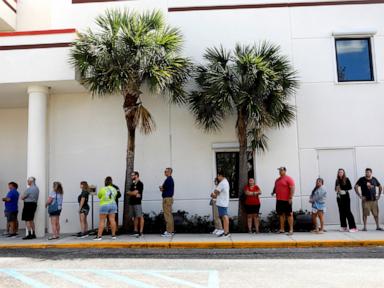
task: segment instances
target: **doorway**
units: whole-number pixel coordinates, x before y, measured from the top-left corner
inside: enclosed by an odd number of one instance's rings
[[[322,149],[317,151],[318,161],[319,176],[324,179],[324,183],[327,189],[328,194],[327,197],[327,210],[325,220],[326,224],[340,224],[338,208],[336,199],[335,186],[336,175],[339,168],[343,168],[346,172],[347,177],[349,178],[353,187],[357,180],[356,173],[355,149]],[[351,204],[351,210],[355,218],[356,224],[361,224],[360,206],[359,205],[360,202],[352,187],[350,192]]]

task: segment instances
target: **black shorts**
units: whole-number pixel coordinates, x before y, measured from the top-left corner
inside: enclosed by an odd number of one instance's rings
[[[86,207],[82,207],[79,212],[79,214],[85,214],[87,216],[88,215],[90,210],[88,206],[88,208]]]
[[[56,216],[60,216],[61,212],[61,210],[56,210],[56,211],[49,213],[49,217]]]
[[[244,205],[244,209],[247,215],[248,214],[259,214],[260,206],[261,205]]]
[[[8,222],[12,222],[17,221],[18,211],[12,212],[7,212],[6,210],[5,214],[7,221]]]
[[[292,214],[292,203],[291,205],[288,201],[278,200],[277,199],[276,206],[276,211],[278,215],[284,215],[282,214],[289,216]]]
[[[35,202],[24,202],[24,205],[22,213],[22,220],[25,221],[33,221],[34,219],[35,211],[36,213],[37,203]]]

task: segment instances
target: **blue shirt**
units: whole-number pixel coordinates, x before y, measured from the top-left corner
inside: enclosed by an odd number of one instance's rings
[[[9,202],[5,202],[5,211],[8,212],[17,212],[18,210],[18,206],[19,192],[15,189],[11,189],[7,194],[6,198],[9,198],[10,200]]]
[[[169,197],[173,197],[174,193],[174,181],[172,177],[173,176],[168,176],[164,182],[162,186],[163,187],[162,196],[164,198]]]

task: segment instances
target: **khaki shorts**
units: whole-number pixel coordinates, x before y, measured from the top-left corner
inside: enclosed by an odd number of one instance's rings
[[[374,201],[362,201],[363,216],[370,216],[370,212],[372,212],[372,215],[375,217],[377,217],[379,213],[378,201],[376,200]]]

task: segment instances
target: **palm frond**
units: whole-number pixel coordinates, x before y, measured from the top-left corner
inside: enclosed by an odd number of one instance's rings
[[[155,130],[156,126],[153,118],[149,111],[141,104],[137,106],[135,117],[136,127],[139,127],[140,131],[144,134],[149,134],[153,131]]]
[[[287,57],[281,54],[279,46],[264,41],[257,45],[243,45],[237,44],[232,52],[225,49],[221,46],[208,48],[204,54],[205,64],[197,67],[194,77],[197,87],[190,95],[189,104],[198,124],[207,130],[220,128],[225,117],[229,115],[236,115],[245,119],[248,133],[248,140],[256,150],[266,150],[268,139],[264,132],[268,128],[281,128],[291,124],[295,116],[295,109],[289,102],[291,97],[295,92],[298,86],[297,75]]]

